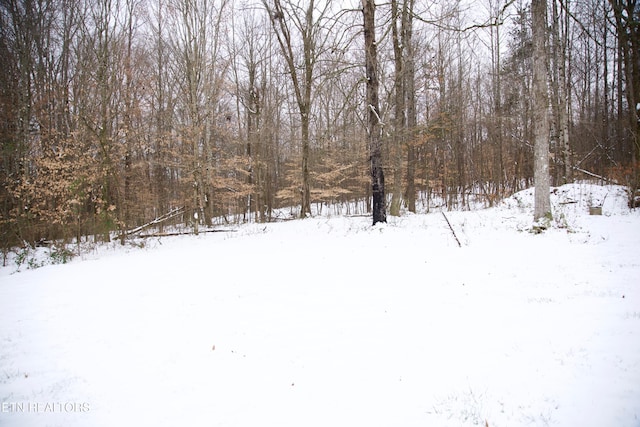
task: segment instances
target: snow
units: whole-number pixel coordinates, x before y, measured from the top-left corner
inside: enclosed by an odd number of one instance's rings
[[[69,263],[15,272],[15,266],[0,269],[0,424],[4,426],[329,426],[640,426],[640,213],[628,210],[622,187],[575,184],[553,189],[553,226],[540,234],[531,233],[533,191],[526,189],[491,209],[446,213],[463,247],[459,247],[440,212],[388,217],[389,222],[372,227],[370,218],[339,216],[240,226],[236,232],[148,239],[145,248],[102,249]],[[588,206],[602,205],[603,216],[588,216]]]

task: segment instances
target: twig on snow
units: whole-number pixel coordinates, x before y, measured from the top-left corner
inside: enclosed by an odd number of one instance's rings
[[[445,215],[444,211],[441,211],[442,214],[445,220],[457,243],[459,247],[462,247],[461,243],[458,238],[446,215]]]

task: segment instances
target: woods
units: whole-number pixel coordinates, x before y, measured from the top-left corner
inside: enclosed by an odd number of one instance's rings
[[[597,175],[637,190],[640,183],[640,7],[636,1],[592,0],[580,3],[567,1],[480,0],[474,3],[406,0],[346,4],[314,0],[263,0],[256,2],[225,0],[1,0],[0,5],[0,241],[3,248],[46,240],[107,240],[173,212],[172,221],[196,231],[220,222],[269,221],[282,217],[285,206],[291,216],[307,216],[324,206],[349,203],[359,213],[373,213],[374,221],[420,208],[466,209],[472,199],[490,205],[509,194],[533,185],[537,160],[548,161],[546,176],[552,186]]]

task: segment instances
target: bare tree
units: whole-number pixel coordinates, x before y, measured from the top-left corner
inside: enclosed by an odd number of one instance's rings
[[[151,119],[147,125],[150,129],[149,133],[151,150],[150,159],[152,166],[150,172],[152,179],[151,186],[154,196],[153,208],[155,212],[164,213],[170,211],[172,195],[176,191],[175,176],[176,165],[170,160],[173,149],[171,134],[173,130],[173,107],[175,99],[169,74],[169,67],[168,60],[170,53],[168,47],[167,35],[166,0],[156,0],[150,8],[151,39],[153,44],[151,59],[153,74],[151,78],[152,82],[151,109],[150,113]],[[164,225],[161,222],[160,228],[161,232]]]
[[[546,32],[547,0],[532,0],[533,63],[533,115],[534,137],[534,182],[535,186],[534,221],[538,221],[544,218],[551,219],[549,161],[549,131],[547,71]]]
[[[274,38],[269,29],[269,18],[252,14],[240,15],[241,21],[234,22],[233,45],[232,70],[236,88],[236,107],[238,119],[238,139],[243,148],[238,167],[244,174],[244,183],[238,187],[244,188],[244,191],[238,191],[238,196],[244,198],[244,208],[243,217],[250,222],[253,214],[256,221],[265,221],[270,216],[273,205],[273,184],[277,160],[274,156],[274,144],[273,127],[267,123],[275,118],[269,104],[270,100],[274,98],[270,92],[278,90],[274,81],[270,80],[272,63],[280,61],[278,57],[274,62],[271,57],[272,42]]]
[[[566,67],[568,60],[567,55],[569,39],[568,34],[568,5],[564,0],[552,0],[552,9],[553,13],[552,28],[551,58],[552,62],[551,78],[553,98],[551,103],[554,115],[554,130],[557,150],[562,161],[561,169],[562,173],[561,182],[566,183],[572,180],[572,165],[569,128],[570,115],[569,110],[569,104],[568,85]]]
[[[416,195],[415,180],[416,158],[417,105],[416,98],[416,78],[415,53],[413,35],[414,0],[405,0],[405,4],[403,10],[404,19],[403,20],[402,43],[404,47],[404,67],[406,106],[407,144],[407,161],[406,184],[406,193],[405,197],[408,211],[412,212],[416,212]]]
[[[632,160],[635,165],[636,175],[640,175],[637,171],[639,169],[637,165],[640,160],[640,24],[640,6],[636,0],[610,0],[614,13],[617,38],[619,49],[621,72],[624,79],[624,93],[627,103],[628,131],[631,135],[632,147]],[[640,176],[636,180],[635,186],[640,185]]]
[[[322,25],[327,13],[330,2],[326,2],[322,8],[318,8],[315,0],[310,0],[304,8],[292,2],[283,3],[279,0],[263,0],[264,6],[268,13],[290,76],[300,117],[302,154],[302,173],[301,206],[300,216],[304,217],[310,213],[311,196],[310,191],[309,159],[310,145],[310,119],[314,73],[318,59],[324,48],[324,40],[322,34]],[[294,42],[296,36],[300,36],[302,53],[296,53]]]
[[[367,129],[367,133],[370,157],[373,204],[373,225],[382,222],[386,222],[386,213],[383,164],[382,163],[382,124],[380,116],[378,93],[379,86],[378,77],[378,69],[377,48],[375,34],[375,0],[363,0],[364,35],[366,82],[366,89]]]
[[[405,66],[404,49],[404,34],[406,23],[406,1],[401,12],[397,0],[391,0],[391,29],[393,49],[394,65],[394,84],[393,88],[394,98],[394,105],[393,128],[391,138],[391,142],[393,153],[393,188],[389,215],[396,216],[400,215],[402,187],[402,167],[403,147],[405,143],[406,135],[405,86],[405,79],[404,70]]]
[[[189,177],[187,181],[192,195],[190,205],[193,218],[194,232],[198,234],[198,224],[209,223],[212,216],[212,194],[214,159],[213,137],[216,126],[216,108],[218,107],[223,77],[226,71],[226,63],[221,60],[219,52],[223,18],[226,5],[225,1],[216,6],[211,0],[175,0],[174,6],[178,14],[173,43],[176,62],[176,79],[181,83],[180,90],[183,151],[184,166]]]

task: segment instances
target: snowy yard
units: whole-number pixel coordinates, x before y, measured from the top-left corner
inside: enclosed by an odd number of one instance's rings
[[[564,186],[552,196],[556,226],[539,235],[528,232],[532,219],[531,192],[520,192],[494,209],[446,213],[463,247],[458,245],[440,212],[388,218],[389,224],[370,227],[370,218],[334,216],[278,223],[241,225],[236,232],[146,240],[146,248],[107,248],[68,263],[15,272],[15,265],[0,269],[0,426],[235,426],[239,427],[472,426],[640,426],[640,212],[629,212],[619,187]],[[589,216],[587,205],[604,201],[603,216]]]

